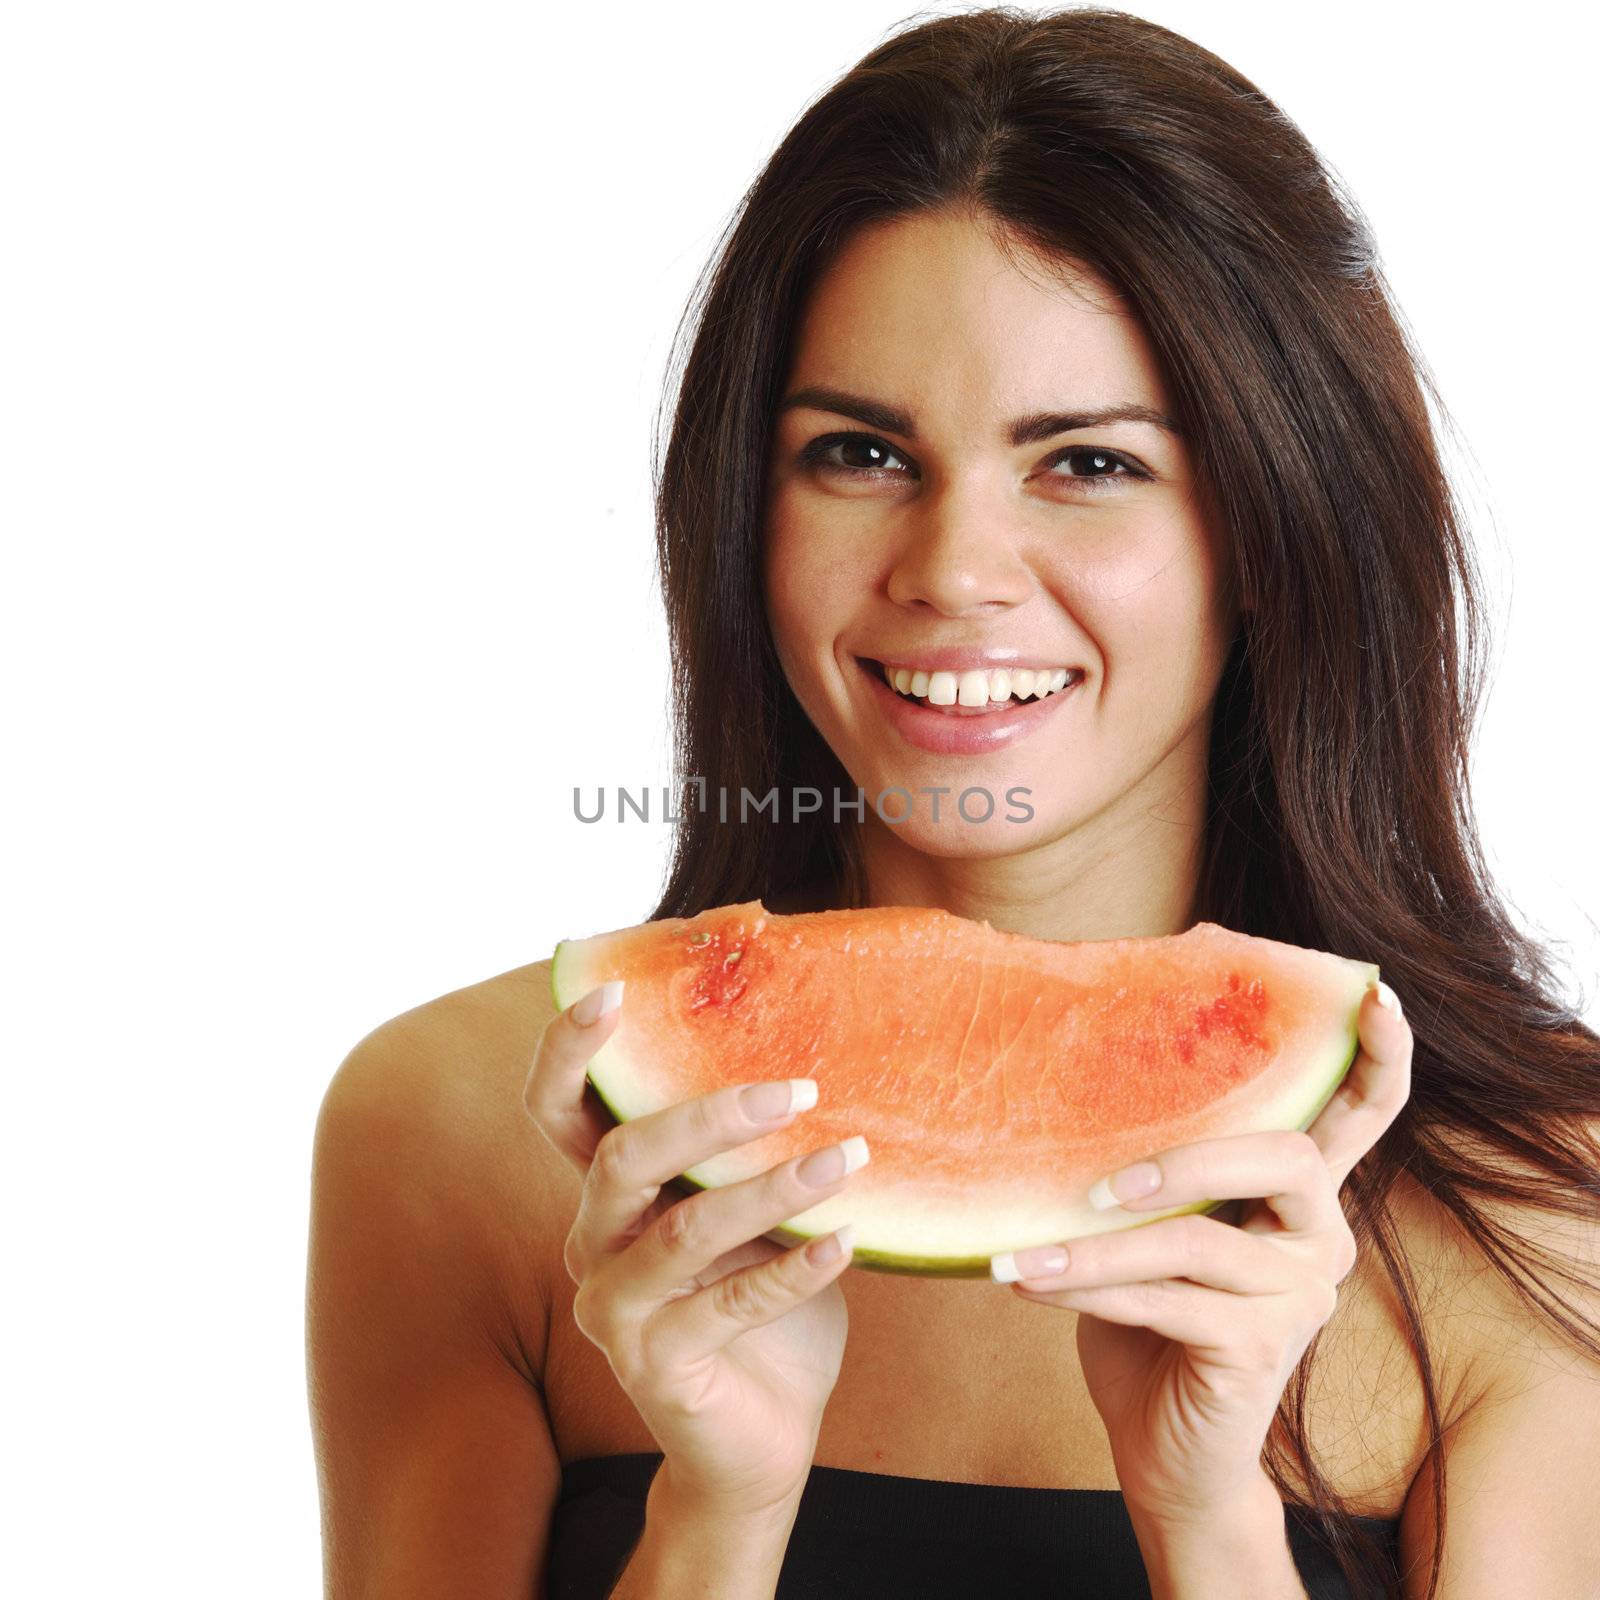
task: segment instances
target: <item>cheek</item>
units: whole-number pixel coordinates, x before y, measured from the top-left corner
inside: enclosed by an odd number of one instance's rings
[[[1197,637],[1207,631],[1216,610],[1220,574],[1205,530],[1181,518],[1170,518],[1129,529],[1129,536],[1102,560],[1090,565],[1086,574],[1099,600],[1119,613],[1188,637]]]
[[[1065,527],[1060,541],[1053,541],[1045,560],[1051,586],[1077,608],[1110,618],[1148,619],[1151,613],[1175,607],[1197,583],[1197,552],[1167,517],[1143,513],[1098,512]]]
[[[785,666],[831,652],[832,643],[862,595],[867,576],[851,558],[851,552],[815,529],[808,529],[804,520],[787,515],[776,505],[768,521],[763,559],[764,594],[774,638]]]
[[[798,595],[803,593],[804,573],[798,569],[802,549],[781,519],[775,515],[768,520],[763,547],[763,585],[766,604],[775,635],[782,641],[789,631]]]
[[[797,664],[806,654],[806,611],[801,598],[805,593],[806,575],[798,566],[796,542],[775,520],[769,523],[763,555],[763,586],[768,619],[777,655],[786,676],[794,683],[797,676]]]
[[[1074,617],[1100,658],[1105,692],[1114,701],[1147,703],[1151,719],[1159,725],[1171,717],[1187,719],[1195,699],[1210,692],[1225,652],[1226,640],[1218,587],[1221,577],[1208,542],[1196,528],[1180,532],[1169,523],[1166,528],[1132,526],[1094,550],[1077,549],[1071,562],[1060,564],[1050,580],[1060,603]]]

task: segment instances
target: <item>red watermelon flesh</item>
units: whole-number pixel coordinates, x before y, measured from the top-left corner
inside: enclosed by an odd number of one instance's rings
[[[781,1129],[704,1161],[683,1176],[691,1188],[732,1184],[825,1143],[864,1135],[872,1158],[840,1191],[768,1235],[791,1244],[854,1222],[854,1264],[886,1271],[959,1276],[986,1275],[991,1254],[1219,1207],[1226,1198],[1137,1215],[1089,1207],[1087,1189],[1115,1169],[1181,1144],[1244,1132],[1308,1127],[1335,1091],[1357,1053],[1356,1016],[1377,966],[1199,923],[1180,936],[1072,943],[1027,939],[937,909],[893,907],[784,916],[751,902],[560,944],[553,963],[553,993],[561,1008],[608,979],[626,982],[619,1024],[589,1065],[589,1079],[614,1116],[626,1121],[723,1086],[786,1077],[815,1078],[819,1104]]]

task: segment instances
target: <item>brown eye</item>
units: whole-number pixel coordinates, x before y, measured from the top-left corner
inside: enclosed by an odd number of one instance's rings
[[[800,464],[834,476],[870,480],[883,476],[905,476],[905,462],[888,442],[879,437],[859,432],[826,434],[808,443],[799,455]],[[1048,461],[1045,475],[1095,493],[1120,480],[1148,481],[1150,475],[1122,454],[1095,446],[1077,445],[1060,450]],[[1075,470],[1062,474],[1052,470],[1063,463],[1073,463]]]
[[[903,475],[884,466],[887,461],[902,461],[887,442],[877,437],[861,433],[827,434],[810,442],[802,451],[800,459],[803,464],[847,476],[874,477],[883,472],[893,475]],[[836,451],[840,453],[840,459],[828,459]]]
[[[1119,478],[1147,479],[1148,475],[1118,453],[1097,447],[1078,445],[1059,451],[1051,463],[1052,468],[1068,461],[1083,469],[1066,474],[1050,474],[1095,490]]]

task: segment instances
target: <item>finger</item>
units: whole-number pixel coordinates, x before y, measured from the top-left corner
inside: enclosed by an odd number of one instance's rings
[[[1268,1313],[1269,1301],[1244,1301],[1220,1291],[1170,1279],[1095,1288],[1045,1291],[1018,1284],[1014,1291],[1022,1298],[1088,1313],[1111,1323],[1140,1326],[1225,1363],[1256,1374],[1299,1359],[1315,1330],[1333,1316],[1338,1290],[1325,1282],[1304,1285],[1304,1307],[1291,1316],[1287,1299]],[[1241,1315],[1242,1306],[1255,1307],[1255,1314]]]
[[[1024,1282],[1036,1289],[1092,1288],[1174,1278],[1243,1296],[1268,1295],[1293,1291],[1304,1269],[1269,1241],[1204,1215],[1188,1214],[1121,1231],[1078,1238],[1065,1244],[995,1256],[990,1271],[996,1282]],[[1058,1265],[1047,1258],[1058,1251]]]
[[[1322,1150],[1304,1131],[1263,1131],[1205,1140],[1173,1148],[1101,1179],[1090,1191],[1091,1205],[1107,1200],[1117,1205],[1130,1176],[1153,1168],[1156,1188],[1120,1201],[1122,1210],[1142,1215],[1205,1202],[1238,1199],[1262,1199],[1287,1230],[1302,1233],[1341,1229],[1346,1225]]]
[[[1359,1052],[1336,1094],[1307,1131],[1322,1150],[1337,1190],[1354,1166],[1394,1122],[1410,1096],[1414,1039],[1395,995],[1386,983],[1367,991],[1358,1014]]]
[[[584,1273],[628,1247],[639,1234],[641,1219],[664,1185],[715,1154],[789,1125],[795,1116],[815,1105],[817,1090],[814,1079],[796,1079],[718,1089],[610,1128],[595,1148],[568,1243],[569,1265]]]
[[[1172,1280],[1154,1280],[1088,1289],[1051,1289],[1018,1282],[1013,1291],[1021,1298],[1091,1314],[1111,1323],[1143,1327],[1200,1351],[1217,1352],[1228,1343],[1237,1343],[1242,1330],[1236,1303],[1230,1308],[1221,1292]]]
[[[836,1279],[850,1262],[855,1226],[848,1225],[761,1263],[732,1272],[693,1294],[665,1305],[653,1316],[644,1333],[653,1360],[660,1360],[666,1370],[681,1369],[717,1352],[742,1333],[777,1320]]]
[[[766,1233],[841,1191],[847,1179],[871,1159],[865,1138],[856,1136],[839,1143],[808,1152],[755,1177],[693,1196],[668,1210],[616,1260],[616,1271],[627,1274],[629,1296],[652,1305],[673,1299],[685,1283],[711,1268],[726,1253]]]
[[[554,1147],[581,1171],[587,1170],[596,1147],[612,1122],[585,1093],[587,1064],[614,1031],[619,1017],[623,983],[611,982],[591,991],[550,1021],[543,1034],[524,1086],[524,1109]]]

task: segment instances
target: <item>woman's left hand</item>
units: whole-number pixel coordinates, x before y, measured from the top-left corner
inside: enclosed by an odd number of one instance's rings
[[[1029,1276],[1037,1250],[1015,1253],[1022,1279],[1011,1287],[1021,1298],[1078,1311],[1077,1344],[1086,1384],[1107,1431],[1122,1490],[1130,1505],[1153,1517],[1193,1522],[1261,1484],[1263,1446],[1287,1382],[1314,1335],[1333,1314],[1339,1284],[1356,1263],[1356,1247],[1337,1195],[1347,1174],[1393,1122],[1409,1096],[1412,1034],[1397,1008],[1389,1010],[1370,989],[1357,1016],[1360,1049],[1341,1087],[1307,1132],[1263,1132],[1191,1143],[1154,1155],[1161,1187],[1123,1207],[1134,1214],[1209,1200],[1248,1200],[1238,1227],[1198,1212],[1070,1241],[1065,1272]]]

